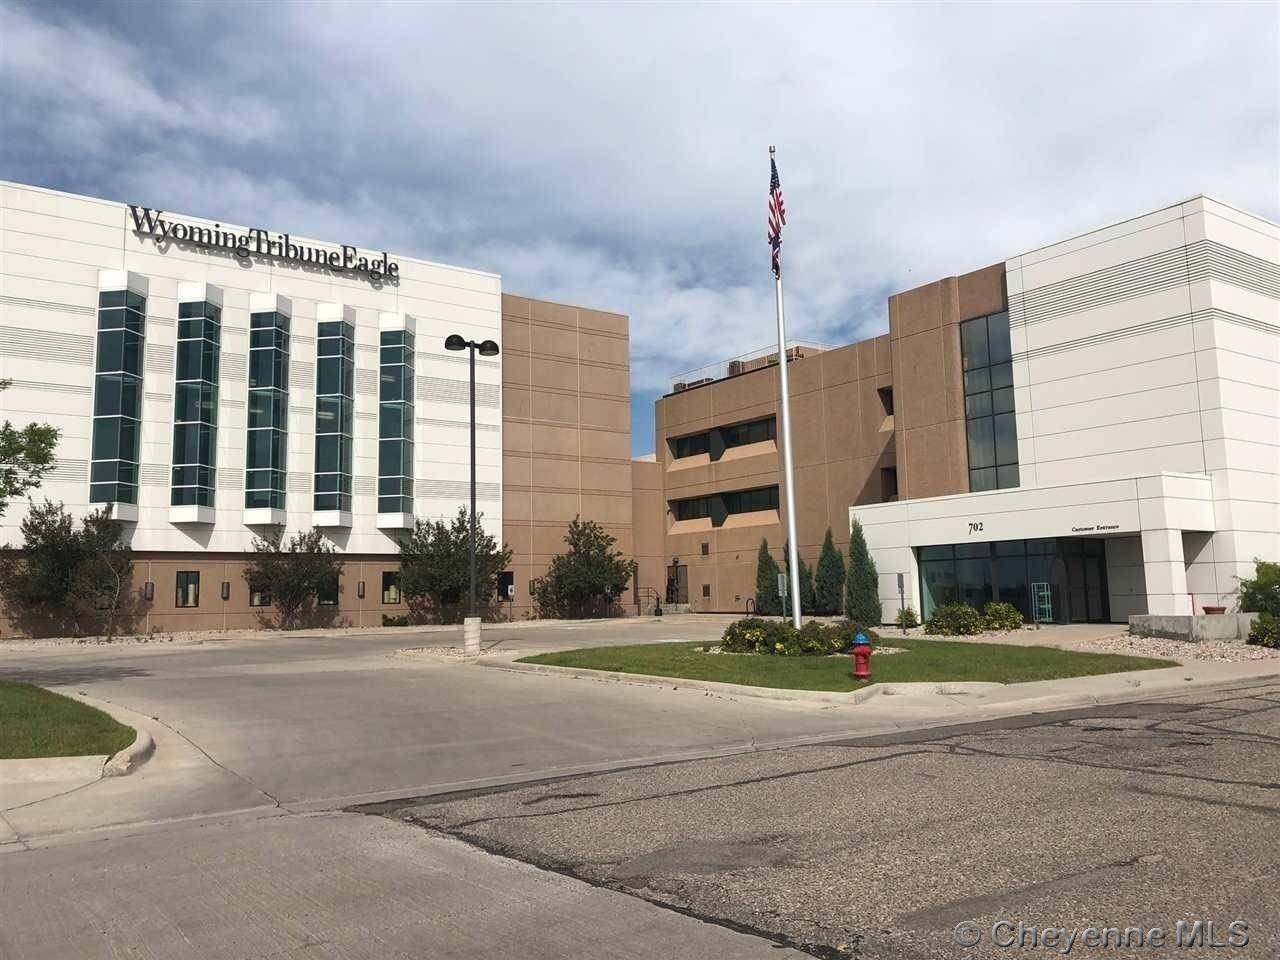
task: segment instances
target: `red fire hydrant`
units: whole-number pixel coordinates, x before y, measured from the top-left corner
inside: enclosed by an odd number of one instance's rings
[[[855,637],[851,652],[854,662],[854,670],[852,675],[856,680],[869,681],[871,677],[869,661],[873,652],[870,642],[864,634],[860,632]]]

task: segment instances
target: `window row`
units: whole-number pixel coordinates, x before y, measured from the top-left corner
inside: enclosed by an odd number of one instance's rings
[[[778,509],[778,486],[767,487],[713,494],[705,496],[671,501],[670,506],[674,519],[679,521],[710,518],[714,526],[720,526],[726,517],[732,515]]]
[[[717,461],[726,449],[767,441],[776,440],[776,418],[772,416],[752,421],[716,428],[706,431],[681,437],[671,438],[668,442],[674,459],[683,459],[702,454],[709,454],[712,460]]]
[[[175,607],[180,608],[198,608],[200,604],[200,593],[201,575],[199,571],[177,571],[175,577]],[[382,604],[395,605],[402,603],[400,587],[400,573],[396,571],[384,571],[381,575]],[[335,576],[327,579],[321,586],[315,598],[320,606],[336,606],[339,602],[339,578]],[[267,607],[272,605],[272,597],[269,592],[251,587],[249,591],[249,607]],[[222,581],[222,600],[229,600],[230,582]]]

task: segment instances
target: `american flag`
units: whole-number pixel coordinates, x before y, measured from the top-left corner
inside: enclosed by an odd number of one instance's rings
[[[782,227],[786,224],[785,208],[781,188],[780,180],[775,161],[771,155],[771,173],[768,221],[768,239],[772,252],[772,269],[776,278],[780,278],[781,267],[780,258],[781,238]]]

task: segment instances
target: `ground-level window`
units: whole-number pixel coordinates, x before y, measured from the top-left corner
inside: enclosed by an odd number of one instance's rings
[[[249,607],[266,607],[272,605],[272,598],[270,593],[264,590],[256,589],[251,589],[249,597]]]
[[[384,571],[382,575],[382,603],[387,604],[397,604],[401,603],[400,582],[400,573],[396,571]]]
[[[175,605],[180,608],[195,607],[199,606],[199,595],[200,575],[198,571],[178,571],[176,575],[176,596]]]
[[[326,606],[338,605],[338,577],[335,575],[326,579],[322,584],[318,592],[317,600],[319,605]]]

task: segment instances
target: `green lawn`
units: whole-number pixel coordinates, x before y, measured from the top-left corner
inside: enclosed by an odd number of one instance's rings
[[[850,676],[851,662],[849,657],[781,657],[741,654],[705,654],[696,650],[702,643],[663,643],[581,649],[526,657],[521,662],[779,688],[843,692],[863,686]],[[1108,654],[1083,653],[1046,647],[971,643],[892,637],[883,642],[905,652],[871,657],[873,682],[950,681],[982,681],[1012,683],[1177,666],[1173,661]]]
[[[0,680],[0,759],[110,755],[132,743],[136,735],[134,730],[117,722],[106,713],[56,693],[25,683]]]

